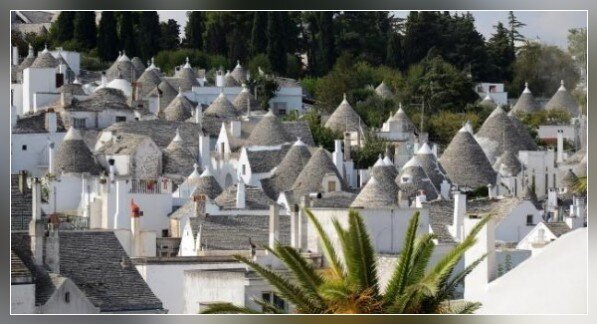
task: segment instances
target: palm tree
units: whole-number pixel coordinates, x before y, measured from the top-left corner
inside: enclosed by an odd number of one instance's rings
[[[285,276],[237,254],[236,259],[246,264],[270,283],[280,296],[292,304],[298,313],[326,314],[339,313],[368,313],[372,314],[393,313],[472,313],[481,306],[477,302],[462,302],[455,306],[449,304],[449,300],[454,296],[455,289],[485,256],[480,258],[457,274],[453,274],[455,266],[462,259],[464,254],[475,242],[475,236],[486,223],[490,216],[484,218],[474,227],[469,235],[446,254],[434,265],[430,267],[429,262],[435,248],[434,240],[436,235],[429,233],[416,237],[416,232],[419,222],[419,212],[415,213],[409,222],[402,250],[393,273],[384,292],[380,286],[378,280],[375,254],[372,242],[367,232],[362,218],[357,211],[350,210],[348,217],[349,227],[344,229],[336,219],[332,221],[339,240],[343,256],[342,260],[319,222],[309,209],[304,210],[317,231],[325,258],[329,266],[323,269],[317,269],[294,248],[276,243],[273,248],[264,247],[285,264],[291,275]],[[256,313],[256,311],[226,303],[215,303],[202,313]],[[266,301],[254,300],[263,307],[263,313],[283,313],[283,310]]]
[[[587,177],[585,176],[583,177],[578,177],[574,183],[572,184],[572,188],[571,188],[574,193],[581,195],[586,195],[587,191]]]

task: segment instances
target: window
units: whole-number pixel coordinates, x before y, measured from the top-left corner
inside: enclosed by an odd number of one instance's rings
[[[287,113],[286,109],[278,109],[278,115],[283,116],[287,114]]]
[[[336,182],[334,181],[328,181],[328,192],[335,192],[336,190]]]
[[[22,151],[26,151],[27,149],[27,145],[22,145]]]
[[[497,86],[495,85],[490,85],[489,88],[489,92],[492,93],[496,92],[497,90]]]
[[[116,122],[126,122],[126,116],[116,116],[115,119]]]
[[[242,175],[246,175],[246,166],[244,163],[242,166]]]
[[[526,221],[526,225],[528,226],[533,225],[533,215],[529,214],[528,216],[527,214]]]
[[[262,292],[262,297],[263,301],[273,304],[276,307],[284,310],[286,309],[286,305],[285,301],[276,294],[272,292],[264,292],[263,294]]]
[[[281,115],[282,114],[286,114],[287,107],[287,103],[285,102],[276,102],[272,105],[274,106],[274,110],[277,114]]]
[[[65,303],[69,303],[70,301],[70,292],[65,292],[64,297],[64,299]]]
[[[77,128],[78,129],[86,128],[86,119],[84,118],[73,118],[73,127]]]
[[[55,86],[56,88],[60,88],[64,83],[64,74],[60,73],[57,73],[55,79]]]

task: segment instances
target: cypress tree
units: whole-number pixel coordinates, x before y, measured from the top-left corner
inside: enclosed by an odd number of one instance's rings
[[[508,82],[512,80],[512,65],[516,59],[514,49],[511,45],[511,41],[509,32],[500,21],[496,26],[496,31],[489,40],[487,44],[489,56],[489,62],[493,63],[492,67],[493,71],[491,81],[497,81],[501,82],[508,81]]]
[[[267,55],[273,71],[279,73],[284,73],[286,70],[287,59],[286,54],[286,50],[284,44],[283,34],[282,17],[279,12],[268,12],[267,38],[268,42],[267,51]]]
[[[165,50],[173,50],[178,48],[180,43],[179,35],[180,27],[175,19],[170,19],[166,22],[160,23],[161,32],[160,43],[160,49]]]
[[[220,17],[219,17],[207,24],[204,47],[206,52],[210,54],[227,55],[226,39],[224,31],[222,26],[222,22]]]
[[[185,27],[185,44],[191,48],[198,49],[203,49],[204,44],[203,40],[204,28],[204,19],[202,11],[191,11],[187,13],[188,21]]]
[[[321,54],[321,58],[320,62],[323,72],[326,73],[331,70],[334,64],[336,56],[335,51],[335,42],[334,31],[333,12],[325,11],[320,12],[319,19],[319,45]]]
[[[120,49],[124,50],[127,54],[127,56],[135,56],[137,53],[137,48],[135,40],[135,31],[133,23],[133,13],[129,11],[124,11],[120,13],[119,33],[118,31],[120,42]]]
[[[267,13],[262,11],[254,11],[253,23],[251,33],[251,43],[250,47],[251,55],[254,56],[261,53],[265,53],[267,49],[267,39],[266,35],[267,23],[268,19],[267,17]]]
[[[73,34],[74,38],[78,45],[81,49],[88,50],[93,48],[96,44],[97,37],[97,33],[96,22],[95,23],[96,16],[94,11],[79,11],[75,13],[74,22],[74,29]]]
[[[159,22],[159,17],[156,11],[141,11],[139,18],[139,25],[140,31],[138,35],[139,43],[139,55],[143,60],[147,60],[156,54],[160,48],[160,38],[161,30]]]
[[[401,57],[400,52],[400,35],[392,31],[389,31],[388,34],[387,46],[386,59],[386,65],[397,69],[400,65],[400,61]]]
[[[50,33],[51,37],[56,43],[60,43],[71,40],[73,37],[75,11],[62,11],[58,16],[55,22],[51,25],[50,29]]]
[[[105,61],[112,61],[116,59],[118,50],[118,44],[119,42],[117,33],[116,20],[113,11],[103,11],[99,26],[98,33],[98,39],[97,44],[98,54],[101,59]]]

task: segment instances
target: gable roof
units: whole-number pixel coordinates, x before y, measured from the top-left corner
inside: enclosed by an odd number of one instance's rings
[[[268,210],[270,205],[275,204],[275,202],[265,194],[261,188],[245,185],[245,209],[252,210]],[[238,184],[235,184],[228,187],[218,196],[214,200],[217,205],[222,209],[227,210],[231,210],[236,209],[236,200]]]
[[[46,126],[46,116],[47,110],[43,109],[43,110],[36,112],[32,114],[27,114],[23,116],[18,117],[16,123],[15,127],[12,128],[12,133],[15,134],[42,133],[48,133]],[[65,127],[60,113],[56,113],[57,132],[66,132]]]
[[[542,222],[552,233],[554,236],[558,237],[571,231],[571,228],[564,222]]]
[[[190,218],[191,226],[194,233],[198,233],[200,224],[202,225],[201,238],[201,244],[208,250],[249,250],[251,247],[249,243],[249,239],[260,248],[269,244],[269,215],[209,215],[204,221],[196,217]],[[279,243],[286,245],[290,244],[290,216],[284,215],[279,215]]]

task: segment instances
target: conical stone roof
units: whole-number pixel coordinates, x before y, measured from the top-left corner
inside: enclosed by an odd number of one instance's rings
[[[258,110],[262,110],[260,103],[256,100],[249,90],[247,86],[243,83],[243,88],[239,94],[235,98],[232,102],[236,109],[239,114],[243,114],[247,113],[247,104],[248,102],[252,111]]]
[[[412,121],[405,112],[402,107],[402,104],[400,104],[399,108],[394,115],[390,117],[390,121],[393,122],[400,124],[399,129],[401,129],[403,133],[404,132],[414,132],[416,131],[416,127]]]
[[[72,126],[65,136],[62,142],[56,151],[55,158],[54,172],[59,173],[89,173],[95,175],[99,174],[101,170],[88,146],[86,145],[80,132]]]
[[[222,193],[223,191],[221,187],[211,172],[207,169],[203,171],[203,172],[197,180],[195,184],[195,188],[190,196],[196,196],[201,194],[205,195],[211,199],[214,199]]]
[[[255,125],[255,126],[248,139],[248,143],[252,145],[265,146],[270,146],[282,144],[287,142],[290,140],[290,136],[285,131],[281,121],[275,116],[271,110]]]
[[[526,126],[522,124],[522,122],[514,115],[510,112],[508,116],[512,122],[513,130],[517,136],[518,140],[522,146],[529,148],[529,150],[537,150],[537,145],[535,141],[531,136]]]
[[[345,95],[343,100],[340,104],[325,123],[325,127],[338,132],[360,132],[361,128],[365,130],[366,126],[357,113],[348,102]]]
[[[580,111],[579,105],[576,102],[568,90],[565,87],[562,79],[560,88],[556,92],[548,102],[545,107],[547,109],[565,109],[574,117],[579,115]]]
[[[30,44],[29,46],[29,50],[28,54],[19,65],[18,68],[19,71],[21,71],[31,66],[34,61],[35,61],[35,57],[32,46]]]
[[[140,76],[137,72],[134,66],[128,57],[124,53],[110,66],[106,72],[106,77],[108,82],[118,78],[124,79],[131,83],[135,80]]]
[[[439,160],[453,183],[459,186],[475,189],[490,184],[495,185],[496,179],[496,174],[492,166],[483,150],[465,125],[456,135],[448,146]]]
[[[186,59],[186,63],[181,69],[176,72],[175,77],[179,79],[179,85],[183,91],[191,91],[193,86],[198,86],[200,85],[197,79],[197,76],[191,65],[190,65],[188,57]]]
[[[533,205],[539,209],[541,209],[541,206],[539,202],[535,192],[529,187],[527,186],[523,194],[522,199],[530,201]]]
[[[137,79],[138,95],[139,98],[144,98],[150,94],[152,90],[162,82],[159,76],[156,72],[156,69],[148,69],[143,71],[139,78]]]
[[[540,111],[541,109],[537,102],[535,101],[534,97],[528,87],[528,83],[525,83],[525,88],[517,101],[515,105],[512,109],[512,112],[517,113],[534,113]]]
[[[375,89],[375,93],[379,96],[384,99],[393,99],[394,97],[394,95],[390,88],[382,81]]]
[[[493,99],[487,94],[484,99],[480,101],[479,105],[492,109],[494,109],[498,106],[497,105]]]
[[[131,60],[131,62],[136,72],[136,76],[140,76],[145,70],[146,68],[144,64],[140,58],[138,57],[133,57]]]
[[[395,206],[397,202],[397,195],[394,190],[385,186],[382,182],[378,181],[375,177],[372,177],[361,190],[350,206],[356,208],[385,208]]]
[[[240,84],[232,75],[228,74],[226,74],[224,78],[224,86],[227,87],[236,87],[240,86]]]
[[[404,198],[414,198],[421,189],[425,193],[427,200],[436,200],[439,196],[439,192],[433,184],[431,180],[418,161],[417,157],[413,156],[405,165],[395,180],[396,183],[402,192]]]
[[[494,163],[497,159],[504,151],[511,150],[516,153],[521,150],[535,150],[537,145],[530,145],[523,140],[521,140],[517,132],[513,132],[514,126],[511,119],[499,105],[489,116],[485,121],[475,136],[475,138],[487,156],[490,162]]]
[[[159,97],[159,107],[164,110],[169,104],[178,94],[178,93],[170,83],[164,80],[159,83],[159,85],[151,91],[150,95],[153,96]]]
[[[190,173],[193,171],[196,161],[192,153],[186,148],[177,128],[176,135],[169,145],[164,149],[163,160],[163,173],[182,176]]]
[[[237,64],[233,70],[230,74],[236,81],[239,84],[246,82],[247,78],[247,73],[245,69],[241,66],[240,61],[237,61]]]
[[[447,176],[446,172],[433,153],[431,149],[427,143],[424,143],[421,147],[416,153],[416,158],[419,164],[432,182],[436,189],[439,191],[441,190],[441,185],[444,180],[450,182]]]
[[[32,68],[55,68],[59,65],[59,61],[54,58],[50,52],[46,49],[43,50],[37,57],[29,67]]]
[[[276,168],[273,174],[270,178],[262,179],[261,182],[264,192],[272,199],[276,200],[281,192],[290,190],[295,181],[300,173],[311,158],[311,154],[306,144],[298,139],[293,145],[286,154],[280,163]]]
[[[180,92],[170,103],[164,110],[164,116],[166,120],[171,121],[184,121],[192,117],[192,112],[195,106]]]
[[[343,179],[338,172],[337,168],[334,164],[330,155],[324,148],[318,148],[313,154],[309,161],[302,170],[295,181],[291,189],[294,193],[295,198],[311,193],[324,191],[322,182],[325,175],[329,173],[335,174],[340,181],[342,190],[345,190],[347,187]]]
[[[503,176],[508,177],[515,176],[519,174],[522,169],[522,165],[520,161],[517,157],[517,154],[512,150],[505,150],[502,154],[496,161],[494,164],[494,169]]]
[[[237,117],[237,113],[236,109],[233,104],[229,101],[222,91],[217,98],[213,101],[205,111],[205,115],[208,115],[223,118],[232,118]]]

